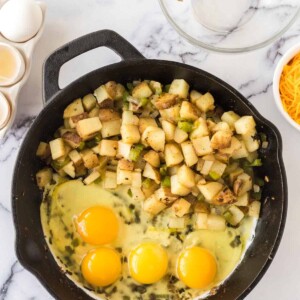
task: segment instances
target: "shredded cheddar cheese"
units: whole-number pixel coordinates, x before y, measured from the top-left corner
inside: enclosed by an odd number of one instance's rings
[[[291,116],[293,120],[300,124],[300,53],[298,53],[288,64],[284,66],[283,71],[281,75],[279,87],[281,98],[285,111]]]

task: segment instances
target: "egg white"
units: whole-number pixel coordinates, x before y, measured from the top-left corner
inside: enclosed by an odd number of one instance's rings
[[[151,294],[164,295],[177,294],[179,299],[184,296],[189,297],[190,299],[198,297],[202,298],[207,296],[211,290],[225,281],[235,269],[242,259],[253,238],[256,222],[250,218],[246,218],[238,229],[228,228],[224,231],[220,232],[205,230],[192,231],[190,225],[180,231],[171,230],[168,226],[168,220],[172,213],[170,209],[152,219],[141,209],[141,204],[131,199],[128,186],[123,186],[114,191],[103,190],[100,185],[94,184],[86,186],[79,180],[72,180],[54,187],[44,199],[41,206],[41,217],[44,233],[50,249],[58,263],[63,269],[68,271],[68,275],[78,286],[97,299],[102,299],[109,294],[109,299],[122,299],[124,295],[129,295],[135,299],[143,292],[143,297]],[[123,258],[122,279],[107,288],[94,289],[83,278],[80,271],[80,263],[87,252],[96,247],[82,242],[75,228],[74,218],[87,208],[98,205],[104,206],[112,209],[116,214],[120,223],[120,229],[118,237],[110,246],[118,250]],[[147,287],[140,285],[129,277],[126,259],[130,251],[137,245],[146,241],[150,241],[164,246],[168,254],[169,260],[169,267],[168,274],[160,281]],[[189,289],[176,279],[176,260],[180,252],[185,248],[199,245],[209,250],[216,257],[218,268],[216,278],[210,286],[203,290]],[[229,246],[236,236],[240,236],[241,243],[235,247]],[[192,224],[192,220],[187,219],[187,226]],[[110,294],[116,286],[117,290]],[[181,294],[177,291],[184,289]],[[170,278],[172,274],[171,284]]]

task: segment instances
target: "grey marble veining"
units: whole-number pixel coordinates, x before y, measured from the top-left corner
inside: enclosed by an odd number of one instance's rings
[[[284,52],[295,43],[300,41],[300,21],[281,38],[266,48],[245,54],[223,55],[205,51],[190,44],[181,38],[168,23],[163,15],[157,2],[146,0],[91,0],[87,1],[75,0],[47,0],[48,12],[45,33],[35,51],[33,67],[29,80],[22,90],[15,124],[4,139],[0,141],[0,230],[1,234],[0,253],[0,300],[23,300],[35,299],[42,300],[52,299],[36,278],[23,268],[17,261],[14,251],[14,231],[11,210],[10,192],[13,169],[19,147],[30,125],[42,107],[41,92],[42,87],[41,74],[43,61],[49,53],[69,40],[92,31],[107,28],[115,30],[126,38],[147,58],[172,60],[192,65],[212,73],[231,84],[246,96],[264,116],[277,125],[282,134],[284,147],[284,157],[289,183],[289,211],[285,233],[279,250],[269,270],[254,290],[247,298],[248,300],[283,299],[295,300],[300,299],[300,290],[298,268],[300,261],[299,251],[300,247],[299,222],[300,203],[298,190],[300,163],[299,157],[300,141],[300,134],[286,123],[275,107],[272,92],[272,77],[276,64]],[[114,53],[103,51],[100,56],[93,55],[82,67],[78,64],[67,68],[61,79],[63,83],[82,74],[81,70],[90,70],[118,60]]]

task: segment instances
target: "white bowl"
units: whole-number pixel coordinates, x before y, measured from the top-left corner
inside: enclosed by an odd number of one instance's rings
[[[299,131],[300,131],[300,124],[294,121],[291,117],[285,110],[282,103],[279,88],[279,84],[283,68],[296,54],[300,52],[300,43],[297,43],[285,53],[278,63],[276,68],[275,71],[273,79],[273,92],[275,100],[277,107],[283,116],[288,122],[290,124]]]

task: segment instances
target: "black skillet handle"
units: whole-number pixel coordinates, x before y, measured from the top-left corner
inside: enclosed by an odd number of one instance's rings
[[[114,31],[108,30],[101,30],[86,35],[74,40],[58,49],[49,56],[44,64],[43,77],[43,98],[45,103],[49,101],[53,95],[55,95],[60,89],[58,83],[60,70],[63,64],[72,59],[90,50],[103,46],[109,48],[118,54],[123,60],[142,59],[145,57],[126,40]]]

